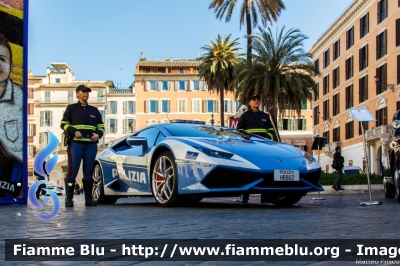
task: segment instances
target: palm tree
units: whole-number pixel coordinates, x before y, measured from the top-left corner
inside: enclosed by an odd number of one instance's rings
[[[201,63],[199,67],[200,69],[199,73],[200,79],[204,79],[210,90],[217,90],[220,96],[220,104],[221,126],[224,126],[224,90],[233,91],[234,89],[233,84],[234,76],[234,67],[236,66],[241,55],[237,52],[239,43],[237,42],[238,38],[230,42],[231,35],[223,38],[219,35],[218,35],[215,42],[211,41],[211,45],[206,45],[201,48],[204,52],[202,57],[200,57]]]
[[[276,21],[282,9],[285,9],[285,6],[282,0],[243,0],[240,11],[240,27],[246,23],[247,33],[247,62],[251,63],[252,43],[251,37],[252,33],[252,29],[258,25],[259,17],[261,18],[261,23],[265,28],[268,22]],[[230,21],[232,14],[234,8],[237,3],[237,0],[213,0],[208,9],[215,9],[216,17],[221,20],[224,16],[226,12],[225,18],[226,22]]]
[[[259,26],[259,33],[254,36],[254,61],[250,64],[242,64],[236,68],[237,74],[235,81],[237,88],[235,95],[239,99],[241,103],[246,103],[249,96],[253,93],[261,94],[261,103],[264,108],[268,112],[275,125],[277,125],[277,113],[279,109],[281,118],[286,111],[292,109],[300,116],[302,103],[306,100],[311,100],[313,94],[318,95],[317,86],[313,77],[319,74],[312,61],[312,55],[304,51],[303,46],[303,41],[308,38],[297,29],[291,29],[285,33],[283,27],[279,32],[277,28],[275,39],[270,28],[266,30]],[[277,139],[280,141],[279,131],[276,131]]]

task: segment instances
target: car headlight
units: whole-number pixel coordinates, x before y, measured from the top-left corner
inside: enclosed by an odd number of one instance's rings
[[[310,153],[306,152],[305,151],[304,155],[303,155],[306,160],[310,163],[316,162],[316,160]]]
[[[195,148],[205,154],[211,157],[221,158],[225,159],[229,159],[235,154],[219,151],[218,151],[207,148],[195,146],[192,146]]]
[[[398,120],[394,120],[392,123],[392,127],[397,130],[398,129],[400,128],[400,121]]]

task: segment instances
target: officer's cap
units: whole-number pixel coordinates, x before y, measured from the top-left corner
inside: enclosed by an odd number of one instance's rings
[[[256,94],[252,94],[249,98],[248,102],[249,101],[250,101],[254,99],[260,99],[260,95]]]
[[[91,92],[91,88],[90,88],[85,85],[80,85],[76,88],[76,92],[80,91],[85,92]]]

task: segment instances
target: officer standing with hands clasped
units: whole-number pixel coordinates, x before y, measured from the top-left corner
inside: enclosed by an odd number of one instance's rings
[[[61,122],[61,129],[65,130],[69,137],[67,150],[69,166],[65,181],[66,193],[65,207],[73,207],[73,199],[75,186],[75,182],[80,166],[81,160],[83,160],[83,177],[82,182],[84,187],[85,199],[85,206],[94,206],[98,205],[93,200],[92,195],[93,181],[91,176],[97,151],[97,144],[99,139],[103,136],[104,130],[104,124],[99,110],[95,107],[88,104],[89,93],[92,90],[84,85],[79,85],[76,89],[76,94],[79,101],[74,104],[68,105]]]
[[[273,139],[273,133],[274,131],[272,123],[268,114],[260,110],[260,95],[254,94],[249,97],[248,104],[250,109],[243,114],[240,118],[237,127],[238,130],[243,132],[243,137],[249,140],[250,135],[245,133],[248,133],[269,139]],[[242,203],[248,203],[249,198],[249,194],[243,194]],[[261,203],[265,203],[267,200],[265,193],[261,193]]]

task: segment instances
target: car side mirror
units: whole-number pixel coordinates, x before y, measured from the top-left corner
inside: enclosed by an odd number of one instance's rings
[[[127,144],[132,147],[137,146],[142,146],[142,152],[144,153],[148,148],[147,139],[145,137],[129,136],[126,140]]]

